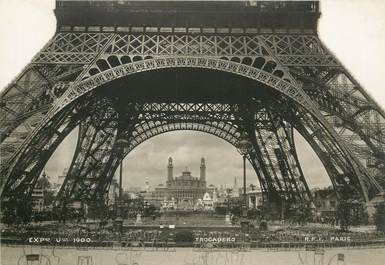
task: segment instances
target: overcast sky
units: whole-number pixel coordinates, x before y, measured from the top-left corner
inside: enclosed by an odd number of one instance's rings
[[[344,64],[381,106],[385,109],[385,0],[321,0],[322,16],[319,26],[319,33],[321,38],[330,49]],[[194,132],[174,132],[155,137],[142,144],[126,157],[124,164],[124,186],[143,186],[147,176],[153,186],[163,182],[166,178],[166,168],[168,156],[174,157],[175,172],[176,176],[187,166],[194,176],[198,176],[200,159],[203,155],[207,161],[207,181],[216,185],[224,184],[231,185],[235,176],[241,176],[242,164],[241,158],[232,146],[220,139],[206,134]],[[52,11],[54,7],[54,0],[0,0],[0,88],[2,89],[11,81],[54,34],[55,26],[55,18]],[[304,140],[299,138],[297,142],[305,174],[310,186],[324,186],[330,183],[319,161]],[[55,176],[61,173],[64,167],[69,165],[76,140],[76,132],[73,132],[55,153],[53,157],[46,167],[48,174]],[[257,183],[256,174],[249,169],[248,175],[250,183]]]

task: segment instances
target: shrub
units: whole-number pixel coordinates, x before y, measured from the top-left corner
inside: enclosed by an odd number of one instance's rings
[[[385,232],[385,204],[383,203],[376,207],[376,212],[374,217],[374,221],[377,229],[379,231]]]
[[[175,234],[175,241],[178,242],[192,242],[194,241],[194,237],[192,232],[190,231],[180,231]]]

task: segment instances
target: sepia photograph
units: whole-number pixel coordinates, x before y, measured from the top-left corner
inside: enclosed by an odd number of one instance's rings
[[[0,172],[0,265],[351,265],[385,265],[385,1],[380,0],[87,0],[0,0]]]

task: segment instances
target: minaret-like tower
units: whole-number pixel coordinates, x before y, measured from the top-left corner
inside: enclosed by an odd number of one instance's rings
[[[203,158],[201,158],[200,173],[200,180],[202,181],[206,181],[206,170],[205,159]]]
[[[168,171],[168,181],[172,181],[173,179],[173,162],[171,157],[169,157],[168,162],[168,167],[167,165]]]
[[[237,181],[237,177],[234,177],[234,182],[232,196],[235,197],[239,197],[239,191]]]
[[[145,185],[145,192],[147,192],[147,194],[150,190],[149,178],[147,177],[146,176]]]

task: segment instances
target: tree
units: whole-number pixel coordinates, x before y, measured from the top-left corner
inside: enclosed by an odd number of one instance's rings
[[[54,199],[54,192],[48,189],[52,188],[50,187],[52,186],[49,180],[49,178],[44,172],[43,175],[37,180],[36,187],[38,187],[42,189],[43,191],[43,202],[45,207],[50,205],[53,203]]]
[[[342,231],[347,231],[350,224],[351,224],[350,211],[350,204],[345,200],[341,200],[338,205],[337,212],[337,216],[339,220],[340,224],[340,227]]]
[[[105,200],[96,200],[98,201],[93,201],[89,203],[87,217],[91,219],[97,219],[101,220],[105,219],[108,215],[108,207],[104,201]]]
[[[44,206],[49,206],[53,204],[55,197],[54,192],[50,190],[46,190],[48,191],[45,191],[43,196]]]
[[[21,220],[21,222],[25,224],[31,221],[32,215],[33,209],[32,211],[33,206],[33,202],[29,200],[26,201],[21,203],[20,204],[17,209],[17,216],[19,216]]]
[[[43,172],[43,174],[37,181],[37,186],[38,186],[45,190],[50,188],[51,187],[51,183],[50,183],[48,178]]]
[[[146,202],[144,208],[144,216],[151,216],[155,214],[156,208],[153,204],[150,204]]]
[[[374,216],[374,220],[376,227],[378,231],[385,232],[385,204],[383,203],[382,203],[376,206],[376,212]]]
[[[363,204],[357,201],[347,200],[341,200],[337,208],[337,218],[338,218],[340,222],[340,226],[341,230],[346,231],[347,231],[349,226],[354,225],[367,224],[368,220],[368,216],[367,212],[366,212]]]
[[[22,223],[27,223],[31,221],[32,216],[33,202],[32,200],[28,200],[22,201],[15,198],[11,198],[10,200],[3,203],[2,204],[2,211],[3,215],[2,222],[9,225],[18,225]]]
[[[12,225],[16,224],[18,218],[17,217],[17,202],[14,200],[9,200],[11,201],[4,202],[2,205],[2,211],[3,215],[2,220],[3,223],[8,225]]]
[[[268,229],[267,221],[263,218],[262,219],[260,223],[259,228],[261,231],[267,231]]]
[[[225,215],[227,212],[227,207],[223,206],[216,206],[215,209],[215,213],[221,215]]]

